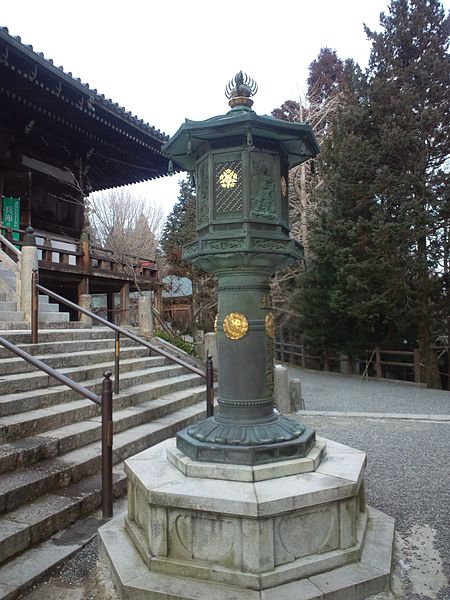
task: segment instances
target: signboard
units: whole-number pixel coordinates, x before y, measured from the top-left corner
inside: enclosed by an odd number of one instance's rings
[[[2,197],[2,220],[3,226],[10,227],[15,229],[19,229],[20,225],[20,198],[6,197]],[[12,240],[20,240],[20,234],[17,230],[17,232],[12,232]]]

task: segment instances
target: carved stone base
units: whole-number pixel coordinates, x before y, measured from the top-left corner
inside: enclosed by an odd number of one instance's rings
[[[182,456],[171,439],[128,460],[125,465],[129,481],[128,516],[117,518],[99,530],[103,556],[115,580],[121,598],[200,600],[282,600],[290,598],[331,598],[337,590],[349,590],[344,597],[349,600],[359,599],[387,588],[392,548],[393,520],[385,515],[368,510],[364,504],[363,481],[366,458],[364,453],[326,440],[319,440],[310,457],[258,467],[237,465],[233,467],[198,463]],[[213,479],[214,469],[218,470],[221,478]],[[326,442],[325,458],[318,464]],[[382,547],[382,558],[375,550]],[[305,595],[305,590],[316,594]]]

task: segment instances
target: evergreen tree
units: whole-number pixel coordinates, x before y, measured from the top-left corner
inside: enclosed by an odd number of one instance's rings
[[[208,330],[212,329],[215,315],[217,311],[217,287],[215,278],[189,261],[182,260],[182,247],[197,238],[196,229],[196,199],[195,188],[191,180],[181,180],[178,199],[167,219],[161,237],[161,246],[169,265],[170,273],[179,277],[188,277],[192,283],[192,297],[193,309],[191,322],[185,324],[186,330],[194,332],[198,327]]]
[[[385,268],[375,257],[375,241],[372,234],[373,225],[371,183],[377,164],[376,156],[372,153],[371,130],[362,82],[357,73],[350,80],[358,84],[346,90],[345,101],[333,120],[330,134],[323,140],[321,156],[323,185],[315,195],[316,218],[309,221],[311,251],[312,255],[307,272],[300,278],[297,299],[305,341],[316,349],[332,348],[350,353],[379,343],[386,333],[387,323],[386,319]]]
[[[172,274],[180,276],[191,276],[193,267],[191,263],[182,260],[182,246],[196,239],[196,199],[194,186],[189,180],[185,179],[180,182],[180,187],[178,199],[166,220],[161,237],[161,246],[167,260],[168,260]]]
[[[369,106],[375,135],[374,142],[379,164],[372,186],[379,219],[390,225],[398,237],[397,252],[401,259],[397,275],[402,278],[403,304],[412,325],[416,330],[426,383],[434,387],[440,387],[437,359],[431,347],[439,334],[437,312],[445,294],[442,264],[448,229],[448,214],[445,210],[444,190],[449,185],[448,161],[450,154],[450,85],[450,58],[448,53],[450,22],[438,0],[392,0],[388,13],[381,15],[380,22],[383,28],[381,32],[366,31],[372,45],[369,68]]]
[[[436,0],[392,0],[388,15],[381,14],[382,32],[366,31],[373,44],[368,74],[365,82],[355,70],[348,69],[345,103],[332,123],[331,132],[322,145],[322,164],[323,186],[316,206],[322,207],[321,217],[311,224],[310,241],[314,258],[307,273],[302,277],[298,298],[306,340],[313,344],[346,349],[383,344],[392,346],[406,340],[413,346],[419,343],[426,382],[433,387],[440,387],[436,357],[432,350],[432,343],[442,331],[437,326],[448,318],[448,292],[445,286],[445,275],[448,271],[448,179],[449,137],[449,20]]]

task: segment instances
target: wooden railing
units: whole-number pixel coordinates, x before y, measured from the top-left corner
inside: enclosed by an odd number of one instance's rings
[[[411,351],[396,350],[375,348],[371,350],[355,351],[351,357],[326,350],[319,354],[310,353],[304,345],[287,342],[278,338],[275,342],[275,356],[276,360],[304,368],[351,373],[360,375],[364,377],[374,376],[378,378],[385,378],[396,379],[389,367],[396,369],[403,368],[405,379],[412,379],[416,384],[421,382],[420,372],[421,368],[419,349],[415,349]]]
[[[121,261],[116,258],[111,250],[94,246],[87,241],[64,238],[56,235],[35,233],[36,238],[44,240],[36,244],[39,254],[39,267],[57,270],[72,271],[87,274],[110,274],[149,282],[158,278],[158,269],[154,261],[144,257],[124,255],[126,262]],[[0,225],[0,249],[16,263],[23,243],[24,230]],[[13,239],[13,234],[19,234],[19,239]],[[70,246],[65,248],[61,245]]]

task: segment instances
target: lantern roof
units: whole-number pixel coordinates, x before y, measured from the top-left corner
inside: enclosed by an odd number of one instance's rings
[[[226,94],[230,99],[231,110],[227,113],[201,121],[194,121],[187,119],[170,140],[161,149],[185,170],[192,171],[206,144],[220,149],[244,143],[251,148],[274,144],[284,149],[290,168],[316,156],[321,151],[310,125],[306,123],[295,123],[281,120],[274,117],[257,115],[250,107],[253,103],[249,96],[256,92],[257,86],[248,76],[239,72],[227,87]]]

